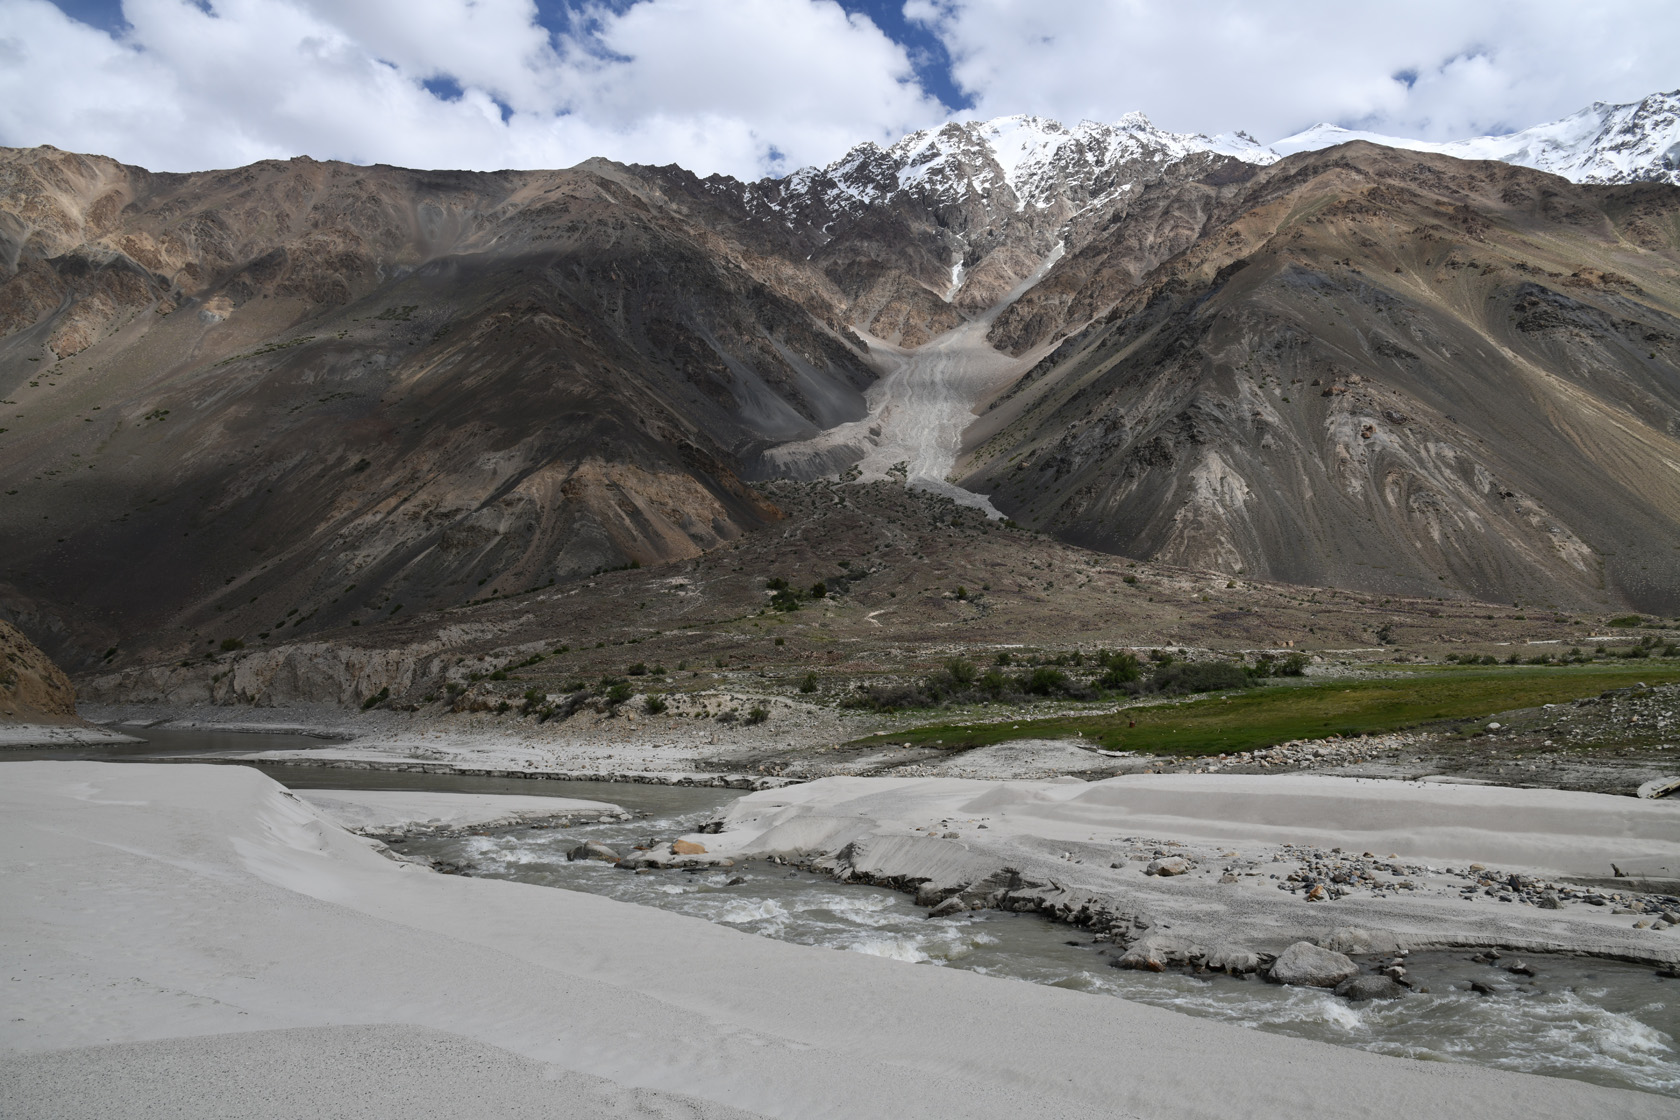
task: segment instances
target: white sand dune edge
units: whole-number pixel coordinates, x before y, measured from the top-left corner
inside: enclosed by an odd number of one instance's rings
[[[605,802],[552,797],[409,790],[301,790],[292,794],[338,825],[358,833],[379,835],[416,832],[445,833],[474,829],[569,822],[629,819],[619,806]]]
[[[0,1094],[14,1115],[122,1116],[124,1101],[148,1099],[181,1116],[292,1116],[283,1080],[252,1071],[228,1056],[261,1053],[225,1035],[290,1029],[275,1045],[278,1070],[316,1071],[321,1083],[357,1091],[334,1115],[600,1115],[615,1092],[628,1114],[809,1117],[1422,1117],[1673,1116],[1672,1099],[1488,1069],[1394,1059],[1202,1021],[1116,999],[760,939],[678,915],[538,886],[442,876],[387,860],[255,771],[235,767],[47,762],[8,764],[0,794],[0,955],[8,1010],[0,1029]],[[394,1113],[374,1094],[390,1081],[376,1045],[344,1039],[343,1027],[388,1025],[391,1065],[446,1068],[426,1109]],[[517,1085],[487,1098],[483,1048],[507,1052],[504,1067],[546,1063],[552,1082],[515,1070]]]

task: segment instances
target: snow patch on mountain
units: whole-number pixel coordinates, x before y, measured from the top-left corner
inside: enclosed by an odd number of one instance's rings
[[[1428,142],[1320,124],[1269,146],[1280,156],[1361,140],[1396,148],[1439,153],[1462,159],[1496,160],[1546,171],[1579,183],[1604,184],[1651,181],[1680,185],[1680,90],[1652,95],[1634,103],[1613,105],[1600,102],[1561,120],[1534,126],[1515,133],[1450,142]]]

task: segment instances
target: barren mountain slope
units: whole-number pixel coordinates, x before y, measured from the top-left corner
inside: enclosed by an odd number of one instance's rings
[[[1680,600],[1680,189],[1653,183],[1591,188],[1522,168],[1352,144],[1258,169],[1247,182],[1157,188],[1158,199],[1201,222],[1194,245],[1138,279],[1135,223],[1071,256],[997,321],[993,339],[1021,351],[1098,315],[1006,393],[972,432],[965,484],[1029,524],[1101,549],[1255,576],[1408,595],[1450,589],[1486,599],[1675,611]]]
[[[98,158],[40,149],[0,153],[0,499],[0,590],[13,614],[75,664],[141,630],[157,643],[186,642],[211,623],[241,631],[326,624],[372,604],[388,612],[515,590],[602,567],[694,554],[779,516],[734,475],[762,447],[860,416],[872,373],[829,285],[801,262],[747,248],[667,205],[657,189],[609,163],[560,172],[480,174],[418,172],[297,160],[195,175],[154,175]]]
[[[67,676],[14,626],[0,619],[0,722],[31,723],[78,722],[75,706],[76,692]]]
[[[998,522],[940,495],[906,489],[896,483],[762,483],[786,520],[697,557],[613,572],[484,603],[381,617],[359,611],[360,626],[339,625],[294,639],[287,630],[260,635],[227,627],[212,635],[244,640],[243,649],[204,644],[191,657],[144,646],[120,653],[109,671],[81,674],[84,698],[97,702],[282,706],[302,702],[447,711],[503,711],[515,725],[529,688],[562,693],[629,672],[636,689],[723,688],[833,702],[863,683],[914,679],[961,653],[989,663],[999,650],[1191,645],[1228,652],[1287,647],[1330,659],[1411,652],[1562,652],[1602,626],[1602,620],[1502,609],[1460,598],[1403,599],[1298,587],[1104,555]],[[804,594],[795,610],[772,609],[773,578]],[[821,696],[796,691],[810,671],[822,682]],[[676,671],[672,680],[656,684],[660,669]],[[818,580],[824,583],[821,599],[808,594]]]

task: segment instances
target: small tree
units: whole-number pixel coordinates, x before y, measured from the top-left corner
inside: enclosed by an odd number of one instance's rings
[[[976,680],[977,670],[973,663],[963,658],[959,657],[949,660],[944,668],[955,686],[969,686]]]

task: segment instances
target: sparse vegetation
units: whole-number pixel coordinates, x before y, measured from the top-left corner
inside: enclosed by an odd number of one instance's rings
[[[1399,678],[1278,685],[1248,690],[1237,695],[1123,709],[1112,715],[1067,715],[996,723],[931,725],[893,734],[907,742],[965,748],[1022,738],[1077,738],[1100,747],[1172,754],[1207,754],[1255,749],[1287,741],[1383,732],[1442,722],[1484,717],[1493,713],[1568,701],[1641,682],[1654,684],[1680,681],[1680,665],[1629,670],[1605,665],[1565,669],[1500,668],[1410,673]]]

